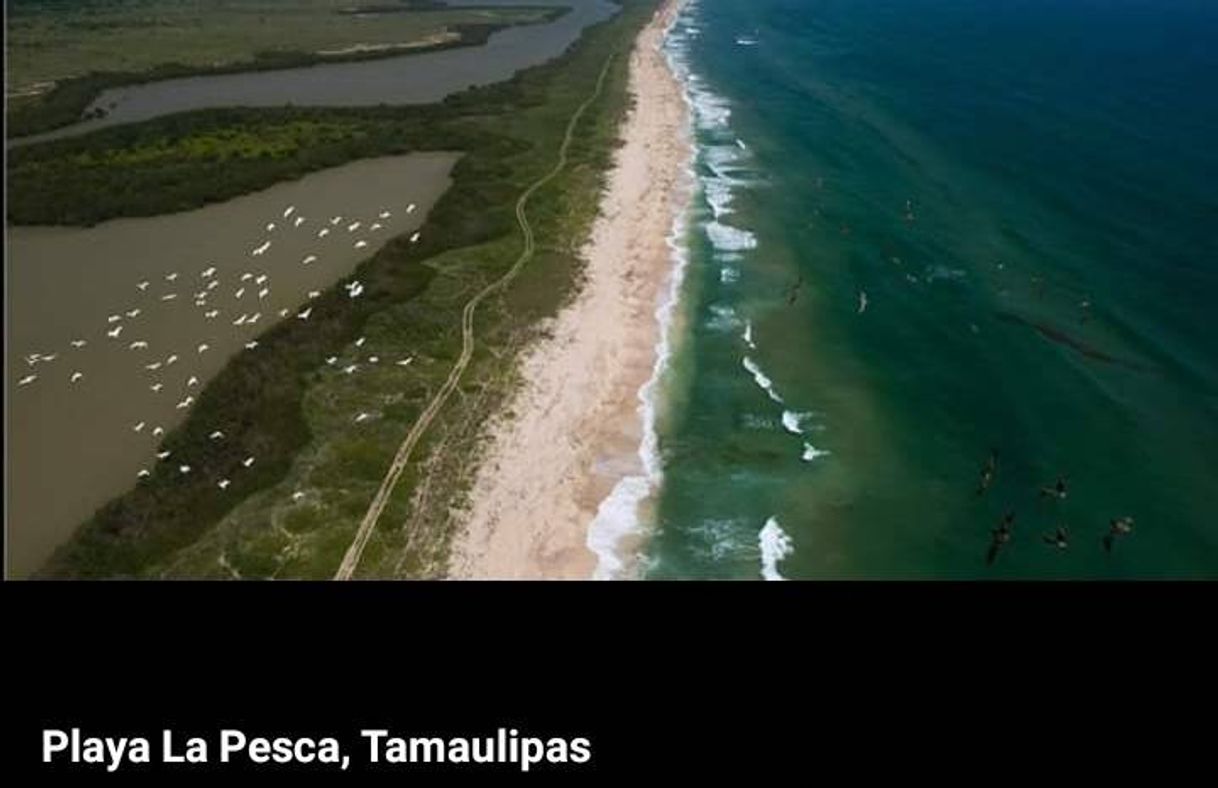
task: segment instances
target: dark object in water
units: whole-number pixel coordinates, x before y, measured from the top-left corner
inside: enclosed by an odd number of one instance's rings
[[[987,492],[993,481],[996,474],[998,457],[998,450],[992,450],[982,469],[979,485],[976,494],[980,496]]]
[[[1143,370],[1147,368],[1139,364],[1115,357],[1102,351],[1097,348],[1071,336],[1062,330],[1045,323],[1030,321],[1014,313],[999,311],[997,314],[999,318],[1007,322],[1023,325],[1034,329],[1043,337],[1051,341],[1069,348],[1088,358],[1137,370]]]
[[[788,306],[793,305],[798,297],[804,281],[804,276],[800,274],[795,284],[789,289],[788,293],[787,302]]]
[[[1067,476],[1059,476],[1056,482],[1052,486],[1047,485],[1040,488],[1040,494],[1041,498],[1048,497],[1063,499],[1067,497]]]
[[[1001,521],[999,527],[992,530],[992,536],[991,543],[986,558],[987,565],[993,565],[1001,548],[1010,542],[1011,538],[1015,515],[1013,511],[1008,510]]]
[[[1068,529],[1063,526],[1059,526],[1053,535],[1046,534],[1043,538],[1045,543],[1062,550],[1067,548],[1069,544],[1069,538]]]
[[[1103,540],[1103,544],[1105,551],[1111,553],[1117,538],[1132,533],[1134,521],[1133,517],[1127,517],[1116,518],[1110,521],[1110,530]]]

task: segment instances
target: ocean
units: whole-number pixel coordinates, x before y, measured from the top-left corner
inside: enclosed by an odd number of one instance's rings
[[[1218,3],[1180,0],[693,0],[671,30],[666,48],[694,110],[696,193],[677,239],[680,270],[659,383],[646,393],[655,415],[653,440],[643,446],[659,489],[642,516],[647,534],[639,575],[650,578],[1218,578],[1218,45]]]

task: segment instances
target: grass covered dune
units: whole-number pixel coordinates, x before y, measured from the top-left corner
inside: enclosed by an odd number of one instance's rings
[[[494,86],[470,90],[435,106],[354,110],[209,111],[176,116],[13,152],[10,216],[75,224],[153,211],[161,194],[178,211],[356,158],[424,150],[461,150],[453,185],[432,211],[416,245],[397,237],[353,274],[366,285],[365,297],[351,302],[338,285],[322,296],[309,323],[284,322],[260,337],[259,352],[238,356],[202,393],[189,419],[163,442],[176,455],[190,455],[199,472],[185,477],[162,469],[101,509],[53,556],[40,574],[49,577],[332,577],[403,438],[447,376],[461,350],[460,315],[466,301],[513,266],[523,247],[513,208],[524,190],[554,166],[567,123],[605,72],[603,86],[574,129],[566,167],[531,197],[526,210],[539,248],[516,279],[482,303],[475,319],[477,346],[462,381],[418,445],[364,551],[356,576],[417,577],[441,573],[448,555],[453,509],[463,505],[481,425],[517,383],[517,355],[573,292],[581,274],[580,249],[592,225],[627,102],[628,51],[658,0],[624,0],[621,14],[588,30],[565,56]],[[323,364],[327,355],[353,360],[358,337],[367,337],[363,352],[416,359],[410,367],[375,367],[350,377]],[[236,466],[249,453],[260,461],[224,492],[207,480]],[[205,436],[220,422],[231,439],[217,445]],[[86,210],[116,191],[130,197]],[[358,410],[374,416],[358,426],[350,416]]]

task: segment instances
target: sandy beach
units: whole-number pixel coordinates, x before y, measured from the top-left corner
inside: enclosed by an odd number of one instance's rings
[[[638,452],[643,433],[638,394],[653,372],[660,329],[655,310],[674,268],[667,240],[676,212],[683,209],[689,192],[685,170],[689,151],[687,111],[680,87],[659,48],[666,28],[679,9],[680,0],[668,0],[640,35],[631,57],[630,88],[636,103],[621,127],[622,140],[599,216],[585,250],[586,278],[580,293],[554,320],[547,337],[528,350],[521,364],[524,383],[500,418],[490,422],[487,448],[454,544],[449,574],[454,578],[574,579],[591,577],[598,559],[587,546],[588,529],[600,505],[621,478],[643,472]]]

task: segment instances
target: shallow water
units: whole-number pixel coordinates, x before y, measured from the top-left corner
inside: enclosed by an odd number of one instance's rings
[[[135,484],[137,471],[156,463],[157,426],[169,432],[189,411],[176,406],[199,391],[235,353],[251,351],[244,346],[280,319],[284,308],[291,319],[308,305],[310,291],[324,291],[394,236],[415,231],[448,185],[456,154],[428,153],[359,161],[212,206],[160,217],[112,220],[91,228],[13,227],[8,230],[7,254],[8,424],[8,566],[16,577],[28,574],[101,504]],[[56,358],[29,364],[25,357],[35,353]],[[267,241],[272,243],[260,256],[251,253]],[[32,373],[38,378],[23,387],[18,382]],[[206,293],[206,305],[195,305],[197,293]],[[170,457],[167,462],[189,464],[189,458]],[[116,339],[106,333],[122,327]]]
[[[546,62],[566,50],[587,26],[610,17],[619,8],[606,0],[561,0],[573,10],[551,23],[510,27],[491,35],[486,45],[357,62],[325,64],[301,68],[172,79],[105,90],[89,108],[106,108],[107,116],[14,141],[15,145],[73,136],[107,126],[141,121],[172,113],[208,108],[242,106],[265,107],[289,105],[308,106],[357,106],[418,104],[436,102],[457,91],[505,80],[520,70]],[[485,0],[470,0],[453,5],[487,4]],[[511,5],[507,0],[492,0],[492,4]]]
[[[686,329],[671,368],[659,446],[665,476],[647,561],[654,577],[1218,577],[1218,356],[1217,347],[1218,247],[1212,227],[1218,212],[1218,93],[1214,89],[1218,16],[1212,4],[1189,2],[1061,3],[1033,0],[1011,10],[965,0],[813,2],[790,0],[697,0],[673,37],[696,111],[701,197],[690,217],[689,268],[681,308]],[[992,530],[1007,509],[1016,512],[1014,538],[990,566],[985,561]],[[1109,553],[1101,547],[1112,518],[1135,517],[1136,529]],[[993,448],[999,451],[998,474],[986,494],[976,494],[982,465]],[[1061,475],[1069,477],[1067,499],[1038,494]],[[1060,551],[1043,539],[1061,525],[1069,529],[1070,546]]]

